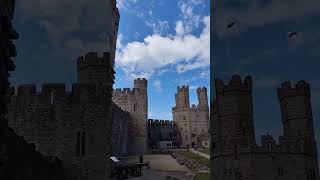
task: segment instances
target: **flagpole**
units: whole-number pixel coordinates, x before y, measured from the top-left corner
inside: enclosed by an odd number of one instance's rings
[[[229,37],[227,37],[226,44],[227,48],[226,46],[226,71],[227,75],[231,74],[232,73],[231,68],[231,60],[232,62],[230,51],[230,42]],[[235,22],[233,21],[229,23],[226,28],[228,34],[226,35],[229,35],[230,29],[234,27],[235,26]]]
[[[297,32],[289,32],[288,39],[288,52],[289,54],[288,63],[289,61],[288,66],[288,71],[289,69],[288,75],[290,80],[292,84],[293,87],[294,85],[294,77],[292,63],[290,62],[291,52],[290,52],[292,49],[290,45],[290,43],[291,43],[295,40],[291,38],[295,38],[293,37],[297,36]]]

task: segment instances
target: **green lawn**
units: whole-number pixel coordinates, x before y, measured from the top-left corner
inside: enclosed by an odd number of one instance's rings
[[[197,173],[196,180],[210,180],[210,173],[199,173],[198,175]]]
[[[205,150],[200,150],[200,152],[210,155],[210,149],[203,149]]]
[[[202,157],[193,153],[194,152],[188,151],[179,151],[178,153],[182,154],[181,155],[186,157],[187,158],[196,160],[197,162],[205,166],[210,167],[210,160]]]

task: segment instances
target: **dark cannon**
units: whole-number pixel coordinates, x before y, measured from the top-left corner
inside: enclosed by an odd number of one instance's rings
[[[132,177],[137,177],[142,176],[142,167],[150,168],[150,162],[144,163],[123,163],[115,157],[110,157],[110,158],[113,162],[113,166],[111,172],[110,177],[118,180],[127,179],[131,176]]]

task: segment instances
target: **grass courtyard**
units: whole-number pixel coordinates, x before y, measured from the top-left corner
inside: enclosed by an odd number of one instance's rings
[[[210,155],[210,149],[203,149],[205,150],[200,150],[200,152]]]
[[[199,163],[210,168],[210,160],[202,157],[193,153],[194,152],[188,151],[179,151],[178,153],[185,157],[189,159],[191,159],[195,160]]]
[[[196,180],[210,180],[210,173],[199,173],[198,175],[197,173]]]

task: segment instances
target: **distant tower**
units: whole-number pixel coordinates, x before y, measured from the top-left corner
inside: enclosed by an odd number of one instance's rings
[[[176,103],[175,107],[172,108],[173,117],[174,124],[175,122],[177,126],[177,131],[178,131],[181,137],[181,142],[179,143],[183,146],[190,145],[192,140],[191,134],[192,128],[191,130],[189,119],[190,119],[190,115],[189,110],[190,110],[189,93],[189,86],[182,85],[184,86],[181,87],[177,87],[177,92],[175,95]]]
[[[204,88],[198,88],[197,91],[199,105],[202,110],[208,110],[208,101],[207,92],[207,88],[203,87]]]
[[[180,88],[181,87],[177,87],[177,94],[175,95],[176,101],[176,108],[188,109],[190,107],[189,94],[189,86],[183,86]]]

